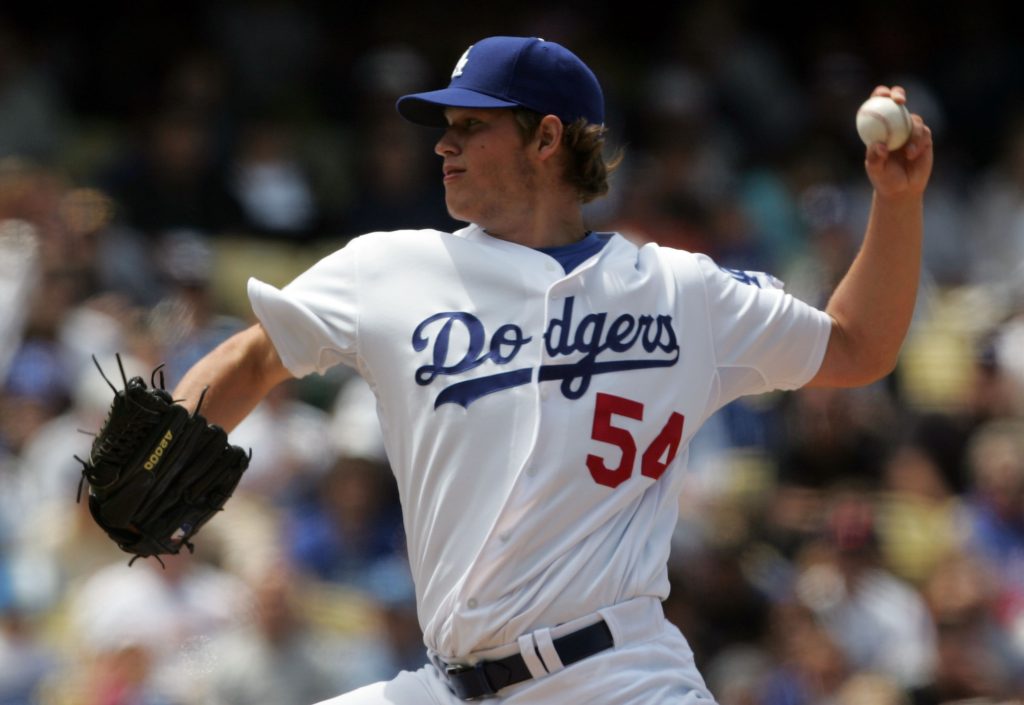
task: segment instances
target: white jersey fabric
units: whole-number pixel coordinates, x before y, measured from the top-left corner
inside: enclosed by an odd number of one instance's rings
[[[251,305],[289,370],[298,377],[324,372],[339,362],[354,367],[374,389],[386,448],[400,491],[421,623],[427,646],[448,661],[514,642],[519,635],[644,595],[664,600],[670,590],[666,567],[689,440],[712,412],[741,395],[800,387],[819,370],[832,324],[827,315],[752,277],[721,269],[708,257],[649,244],[638,246],[619,235],[569,275],[547,254],[490,236],[474,225],[451,234],[432,230],[371,233],[354,239],[279,290],[255,279],[249,281]]]

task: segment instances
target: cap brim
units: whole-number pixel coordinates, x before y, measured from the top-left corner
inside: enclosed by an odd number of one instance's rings
[[[491,109],[519,107],[516,103],[466,89],[450,87],[446,89],[407,95],[397,99],[396,107],[401,116],[411,122],[430,127],[446,127],[448,123],[444,115],[444,109],[450,107]]]

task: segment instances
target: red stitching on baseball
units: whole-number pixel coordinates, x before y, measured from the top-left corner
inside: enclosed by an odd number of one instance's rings
[[[861,114],[870,116],[881,121],[884,125],[886,130],[885,135],[885,140],[880,140],[887,143],[892,133],[892,127],[886,117],[882,114],[876,111],[869,109],[861,109]]]

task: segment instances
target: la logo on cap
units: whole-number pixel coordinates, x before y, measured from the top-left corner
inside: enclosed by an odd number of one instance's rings
[[[468,60],[469,54],[473,47],[472,44],[462,55],[458,61],[452,73],[451,78],[455,78],[462,75],[465,66]]]
[[[451,75],[451,79],[461,76],[468,61],[469,54],[474,45],[470,45],[462,55],[456,64]],[[537,39],[543,43],[544,39],[538,37]]]
[[[566,125],[584,117],[590,124],[599,125],[604,123],[603,93],[595,75],[574,53],[556,43],[546,42],[540,38],[495,36],[476,41],[462,54],[452,71],[448,88],[405,95],[398,99],[396,106],[401,115],[412,122],[429,126],[446,128],[448,124],[445,114],[446,108],[481,109],[505,109],[520,108],[546,115],[555,115]]]

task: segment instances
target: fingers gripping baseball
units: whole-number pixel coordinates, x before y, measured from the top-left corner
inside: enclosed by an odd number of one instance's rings
[[[909,138],[899,149],[889,149],[883,141],[872,142],[866,146],[865,167],[868,176],[877,193],[883,197],[913,196],[922,194],[926,187],[932,171],[933,156],[931,131],[919,114],[910,113],[911,126]],[[900,106],[907,103],[906,91],[902,86],[878,86],[872,93],[872,97],[889,97]]]

